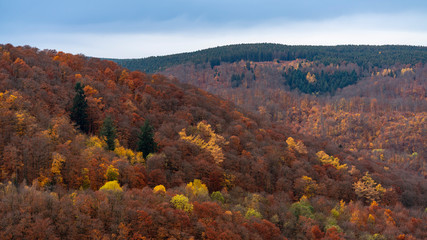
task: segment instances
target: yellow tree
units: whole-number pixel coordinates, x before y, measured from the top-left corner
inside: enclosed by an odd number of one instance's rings
[[[198,179],[194,179],[194,181],[187,184],[186,189],[192,196],[197,197],[203,197],[208,196],[209,193],[206,185],[202,183],[202,181]]]
[[[166,189],[165,189],[164,185],[158,185],[154,187],[153,192],[153,193],[160,194],[164,194],[166,193]]]
[[[52,181],[53,183],[57,183],[61,184],[63,181],[62,175],[61,172],[62,167],[66,160],[64,156],[58,153],[54,152],[53,155],[53,159],[51,167]]]
[[[318,158],[320,162],[321,161],[323,165],[329,164],[333,166],[337,169],[339,170],[344,169],[342,170],[347,170],[347,164],[343,164],[342,166],[339,162],[340,161],[339,158],[331,156],[330,156],[323,151],[320,151],[316,153],[316,154]]]
[[[311,74],[309,71],[306,76],[306,80],[310,83],[313,83],[317,81],[315,75],[316,74]]]
[[[35,128],[35,118],[25,111],[17,111],[16,113],[15,111],[16,123],[16,130],[18,135],[21,136],[25,135],[29,131]]]
[[[129,72],[128,72],[125,70],[124,69],[121,73],[121,74],[118,80],[120,84],[121,82],[122,84],[126,82],[128,80],[129,76]]]
[[[288,145],[288,149],[292,149],[296,151],[301,154],[307,154],[308,152],[306,147],[301,140],[296,142],[292,137],[289,137],[286,141],[286,142]]]
[[[258,211],[257,210],[252,208],[248,208],[245,214],[245,218],[249,219],[253,217],[256,218],[262,219],[262,214]]]
[[[365,199],[365,201],[369,203],[370,202],[374,201],[379,202],[382,196],[386,191],[381,185],[381,184],[376,183],[369,174],[367,171],[366,174],[357,182],[353,184],[353,188],[354,188],[356,194],[361,198]]]
[[[190,203],[188,198],[186,196],[179,194],[172,197],[171,202],[176,209],[179,209],[187,212],[191,212],[193,209],[193,204]]]
[[[123,190],[117,180],[113,180],[115,181],[109,181],[104,184],[99,190],[103,191],[112,192],[122,192]]]
[[[302,177],[296,180],[295,183],[295,187],[298,191],[304,193],[302,194],[308,198],[309,198],[315,195],[316,192],[318,188],[318,185],[315,180],[314,180],[310,177],[306,176],[302,176]]]
[[[215,133],[212,129],[210,125],[202,121],[203,122],[199,122],[196,128],[191,130],[193,130],[194,134],[187,135],[187,129],[182,129],[179,133],[181,139],[194,144],[198,146],[202,149],[207,150],[212,156],[217,164],[221,163],[224,159],[224,155],[222,149],[220,145],[228,144],[222,136]]]
[[[143,157],[143,153],[141,152],[136,152],[136,153],[130,149],[128,149],[120,145],[119,141],[116,138],[115,142],[115,146],[114,153],[120,157],[122,157],[129,161],[132,164],[141,163],[145,163],[145,161]]]

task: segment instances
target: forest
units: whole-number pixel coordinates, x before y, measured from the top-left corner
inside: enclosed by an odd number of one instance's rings
[[[383,68],[372,68],[366,69],[354,63],[325,64],[302,59],[290,61],[253,62],[243,61],[232,63],[223,63],[213,68],[183,64],[168,68],[160,72],[172,79],[176,79],[199,87],[230,101],[243,108],[257,113],[266,119],[290,127],[294,132],[333,142],[344,150],[356,152],[371,160],[402,168],[414,170],[421,176],[427,177],[425,133],[427,129],[425,122],[427,103],[425,99],[426,93],[426,63],[389,65]]]
[[[123,67],[112,61],[25,46],[0,45],[0,239],[427,239],[426,130],[427,109],[426,88],[427,70],[425,48],[404,46],[366,47],[362,46],[336,47],[340,55],[331,54],[322,47],[289,47],[301,50],[307,59],[291,57],[276,60],[275,45],[264,45],[273,50],[272,56],[262,54],[259,62],[247,58],[239,60],[225,56],[214,62],[208,54],[197,64],[184,60],[190,56],[185,54],[165,65],[153,57],[154,69],[164,69],[161,73],[147,73]],[[322,88],[326,78],[336,81],[330,88]],[[378,58],[379,51],[390,57]],[[295,81],[286,75],[296,73]],[[349,79],[344,83],[339,82],[342,76]],[[359,59],[361,63],[344,60]]]
[[[358,77],[354,69],[351,73],[344,71],[336,71],[330,74],[322,72],[318,74],[307,72],[303,72],[298,69],[290,69],[283,73],[283,77],[286,79],[286,83],[291,90],[296,89],[304,93],[323,93],[327,92],[334,93],[337,89],[345,87],[357,83]]]
[[[150,73],[162,71],[167,68],[186,63],[192,63],[196,65],[207,63],[212,68],[218,65],[222,62],[227,63],[232,63],[241,61],[264,62],[277,60],[286,61],[290,61],[298,59],[305,59],[309,61],[317,61],[326,65],[347,62],[355,63],[366,69],[376,67],[380,68],[398,63],[403,64],[414,64],[427,61],[427,51],[426,47],[391,45],[378,46],[366,45],[317,46],[296,46],[267,43],[259,43],[257,44],[241,44],[224,46],[187,53],[137,59],[110,59],[131,70],[139,70]]]

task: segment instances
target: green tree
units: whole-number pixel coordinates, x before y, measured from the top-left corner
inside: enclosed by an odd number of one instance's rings
[[[101,136],[105,136],[107,145],[107,149],[114,152],[115,146],[116,130],[114,126],[114,124],[110,116],[109,116],[104,119],[100,132]]]
[[[77,126],[79,127],[82,132],[88,133],[89,131],[89,127],[88,116],[87,112],[88,106],[85,94],[84,93],[83,87],[85,87],[79,82],[75,84],[75,88],[76,94],[73,100],[73,104],[70,117],[72,121],[76,122]]]
[[[138,142],[138,151],[143,153],[144,160],[148,155],[148,154],[153,153],[157,151],[157,144],[154,140],[154,131],[148,120],[147,119],[142,127],[141,126],[140,132],[138,136],[139,141]]]
[[[213,192],[211,195],[211,199],[218,202],[224,203],[225,200],[221,192],[217,191]]]
[[[247,61],[246,64],[246,68],[248,71],[251,70],[251,65],[249,61]]]
[[[292,204],[290,209],[293,214],[298,218],[300,217],[298,216],[303,216],[309,218],[314,219],[314,209],[311,204],[308,200],[306,196],[303,196],[300,200],[299,202],[296,202]]]

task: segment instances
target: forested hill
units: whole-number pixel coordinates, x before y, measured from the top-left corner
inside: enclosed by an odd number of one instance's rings
[[[269,95],[280,99],[266,102],[259,114],[246,111],[230,102],[188,84],[181,83],[159,74],[152,75],[126,69],[113,62],[50,50],[41,50],[27,46],[17,47],[7,44],[0,47],[0,239],[279,239],[426,239],[426,224],[427,188],[425,178],[412,170],[422,168],[426,116],[406,113],[392,117],[382,112],[396,108],[406,110],[398,102],[377,106],[382,102],[365,102],[355,90],[357,100],[350,102],[342,101],[326,106],[316,105],[313,101],[276,94]],[[410,97],[414,113],[424,113],[425,88],[419,87],[427,72],[423,68],[409,69],[395,81],[379,79],[372,89],[380,88],[386,101],[388,84],[398,81],[408,85],[401,94]],[[287,104],[288,114],[281,116],[292,124],[270,121],[268,115],[275,110],[273,103]],[[345,113],[357,108],[362,111],[368,107],[380,117],[374,128],[369,126],[363,112]],[[322,134],[315,137],[298,130],[304,122]],[[409,158],[409,169],[392,164]],[[389,158],[396,155],[388,149],[405,152],[402,158]],[[381,121],[400,124],[381,129]],[[257,93],[251,101],[257,101],[261,95]],[[326,137],[334,137],[341,145]],[[341,121],[337,127],[334,121]]]
[[[305,59],[309,61],[317,61],[326,65],[347,62],[354,63],[364,68],[375,67],[384,67],[391,66],[398,63],[403,64],[408,64],[425,63],[427,60],[427,47],[413,46],[391,45],[380,46],[360,45],[322,46],[295,46],[266,43],[258,44],[243,44],[224,46],[207,49],[194,52],[177,54],[165,56],[143,58],[139,59],[110,59],[125,67],[132,70],[139,70],[151,73],[158,72],[172,66],[190,62],[195,64],[208,63],[213,67],[223,62],[233,63],[243,60],[257,62],[278,60],[287,61],[298,59]]]

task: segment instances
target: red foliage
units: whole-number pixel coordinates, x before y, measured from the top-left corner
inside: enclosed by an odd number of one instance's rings
[[[343,240],[345,239],[342,233],[338,232],[338,230],[334,227],[332,227],[327,230],[325,235],[325,239],[332,240]]]
[[[283,239],[283,236],[281,236],[280,231],[280,229],[272,223],[264,219],[260,221],[255,221],[250,225],[250,229],[252,229],[256,230],[259,235],[263,238],[261,239],[271,239],[269,240],[276,239]]]
[[[157,185],[167,185],[167,182],[166,177],[164,173],[165,172],[160,169],[155,169],[149,173],[148,180],[148,184],[150,187],[154,187]]]
[[[199,217],[197,218],[205,219],[209,219],[214,220],[217,216],[221,216],[223,214],[223,210],[221,208],[217,203],[213,202],[205,202],[201,203],[195,202],[193,204],[194,210],[193,208],[194,214],[195,214]]]
[[[323,238],[324,234],[320,229],[319,226],[315,225],[316,226],[313,226],[311,230],[312,238],[313,239],[319,240]]]

